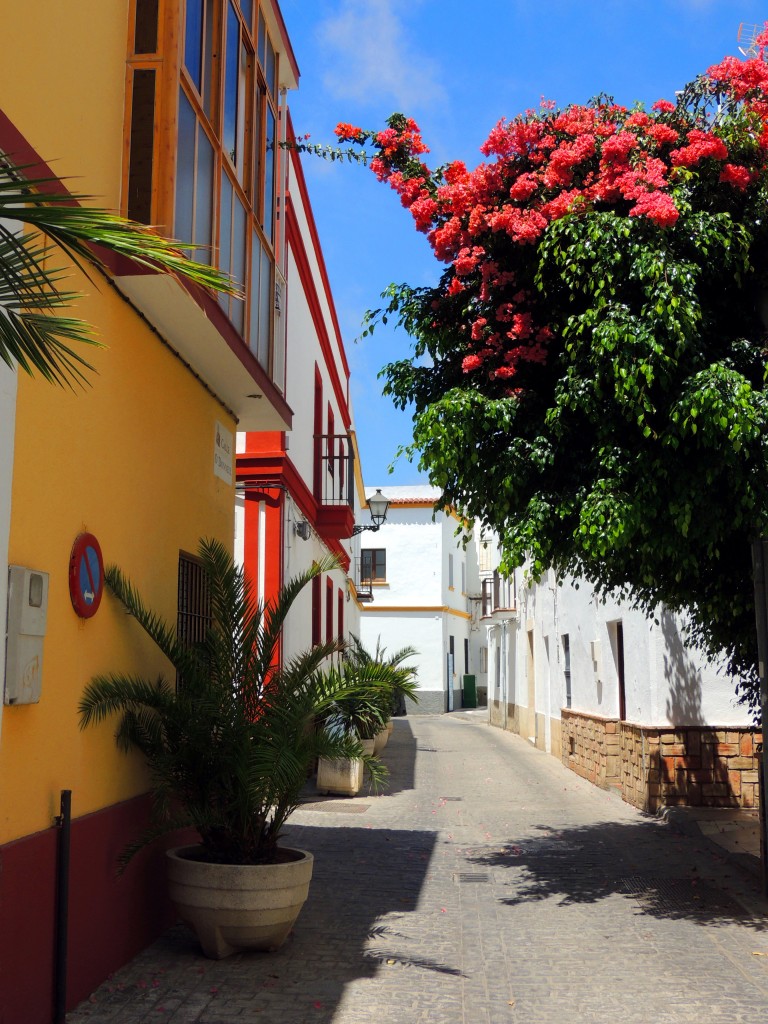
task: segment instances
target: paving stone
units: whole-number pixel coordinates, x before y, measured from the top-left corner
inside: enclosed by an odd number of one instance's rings
[[[756,880],[698,836],[683,835],[568,772],[557,760],[471,714],[398,719],[384,755],[392,775],[388,794],[366,795],[337,807],[310,791],[286,830],[285,841],[315,852],[315,873],[308,901],[286,946],[274,954],[240,954],[215,963],[202,957],[191,934],[180,926],[170,930],[68,1016],[68,1024],[393,1024],[616,1024],[705,1022],[723,1024],[763,1020],[768,999],[768,955],[768,919]]]

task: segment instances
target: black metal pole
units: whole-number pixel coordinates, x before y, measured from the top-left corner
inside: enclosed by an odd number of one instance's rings
[[[766,575],[768,564],[768,538],[763,537],[753,541],[752,549],[755,607],[758,648],[758,666],[760,685],[761,728],[763,732],[763,753],[759,761],[760,797],[759,804],[761,847],[762,882],[764,895],[768,896],[768,821],[764,796],[768,791],[768,780],[766,776],[768,769],[765,744],[765,729],[768,724],[768,599]]]
[[[71,790],[61,790],[60,815],[54,820],[59,830],[57,855],[55,929],[54,1024],[65,1024],[67,991],[68,925],[70,853],[71,815]]]

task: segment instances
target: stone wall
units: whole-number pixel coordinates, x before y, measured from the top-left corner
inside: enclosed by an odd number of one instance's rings
[[[563,763],[577,774],[603,788],[620,785],[620,740],[618,720],[602,718],[567,709],[561,709],[561,749]]]
[[[695,726],[672,729],[652,728],[562,709],[561,754],[563,763],[573,771],[602,788],[617,787],[626,802],[651,813],[663,805],[726,807],[730,806],[757,807],[759,802],[759,785],[757,749],[763,737],[748,729]]]
[[[752,808],[759,805],[759,779],[756,749],[762,737],[748,729],[689,727],[668,730],[654,729],[622,723],[622,796],[634,806],[653,812],[661,805],[678,805],[718,807],[737,806]]]

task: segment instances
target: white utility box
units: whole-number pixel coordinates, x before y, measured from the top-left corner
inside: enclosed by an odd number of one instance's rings
[[[41,694],[43,650],[43,644],[46,628],[49,581],[49,573],[12,565],[9,569],[9,579],[4,700],[5,705],[27,704],[39,702]]]

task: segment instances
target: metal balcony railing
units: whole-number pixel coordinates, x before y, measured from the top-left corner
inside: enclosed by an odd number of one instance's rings
[[[347,505],[354,509],[354,453],[349,435],[343,434],[315,435],[315,497],[322,506],[334,506]]]
[[[498,611],[515,609],[516,603],[515,582],[514,577],[508,578],[501,576],[495,569],[493,574],[486,577],[481,581],[482,605],[482,616],[487,617]]]
[[[369,565],[364,571],[362,563],[362,557],[355,558],[355,569],[354,582],[358,601],[365,602],[373,600],[373,589]]]

